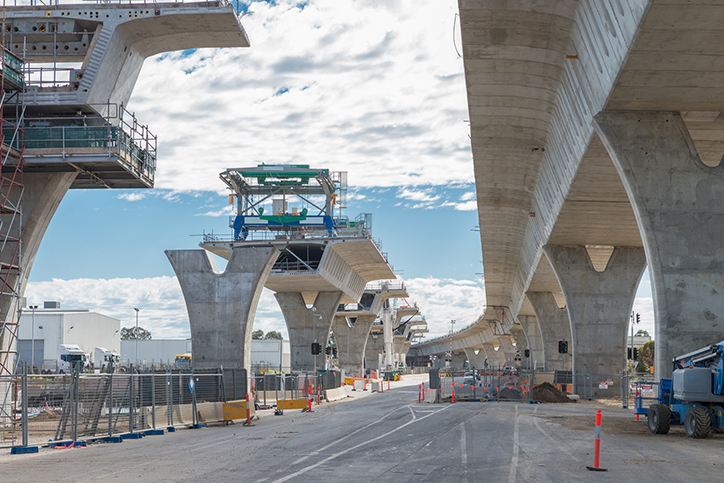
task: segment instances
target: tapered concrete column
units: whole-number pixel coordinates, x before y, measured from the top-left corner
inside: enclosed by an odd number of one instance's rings
[[[485,362],[487,358],[486,352],[483,346],[471,348],[464,348],[468,361],[469,365],[474,369],[481,370],[485,368]]]
[[[340,291],[318,293],[312,308],[307,308],[301,293],[296,292],[276,293],[275,295],[285,319],[289,335],[291,355],[291,365],[292,371],[305,372],[313,372],[315,368],[322,369],[325,359],[324,350],[315,360],[315,356],[311,354],[311,344],[316,341],[321,345],[322,349],[327,346],[333,319],[344,293]]]
[[[571,325],[572,344],[568,346],[573,355],[573,369],[576,374],[592,374],[595,383],[604,376],[619,374],[626,369],[626,338],[629,319],[637,288],[646,265],[644,250],[640,247],[615,247],[604,272],[595,271],[585,246],[552,246],[548,245],[544,249],[564,294]]]
[[[506,336],[502,336],[497,340],[500,344],[500,351],[503,351],[505,358],[505,365],[515,365],[514,357],[515,357],[516,348],[512,344],[512,342],[510,338]]]
[[[373,334],[369,334],[365,348],[365,370],[380,370],[380,355],[384,353],[384,337],[381,332],[376,338]]]
[[[23,295],[40,244],[50,222],[64,196],[77,176],[77,172],[68,173],[24,173],[23,178],[24,190],[22,196],[22,217],[9,214],[0,215],[5,231],[12,237],[18,238],[22,232],[22,247],[19,255],[13,260],[17,245],[10,240],[0,254],[0,261],[7,264],[20,265],[20,276],[17,270],[11,270],[7,280],[8,288],[4,292],[9,292],[17,286],[18,297],[4,296],[0,297],[0,320],[3,316],[9,321],[17,322],[19,306],[12,299],[19,300]],[[12,350],[10,332],[7,330],[0,334],[0,362],[7,366],[12,365],[12,355],[8,356],[7,350]],[[14,188],[8,198],[13,202],[20,197],[18,191]],[[2,277],[6,276],[8,270],[2,269]]]
[[[487,356],[489,364],[489,366],[506,366],[506,358],[505,353],[499,343],[497,344],[498,350],[495,350],[496,345],[491,342],[485,342],[483,346]]]
[[[454,369],[461,370],[465,369],[465,364],[467,361],[467,354],[463,351],[461,352],[453,352],[452,356],[451,367]]]
[[[558,352],[558,342],[562,340],[572,341],[568,312],[566,307],[559,308],[553,295],[551,292],[528,292],[526,294],[534,309],[541,333],[543,343],[544,371],[565,370],[565,355]]]
[[[181,286],[188,312],[192,339],[192,361],[194,368],[244,368],[250,371],[251,334],[258,302],[267,278],[280,252],[273,247],[234,247],[225,272],[220,272],[211,254],[204,250],[169,250],[165,252],[176,274]]]
[[[537,317],[533,316],[518,316],[518,319],[524,331],[527,342],[527,347],[530,351],[529,358],[526,359],[523,352],[523,365],[531,369],[544,367],[545,363],[545,358],[544,354],[543,341],[538,322]]]
[[[679,113],[665,112],[601,112],[594,119],[594,124],[618,171],[633,207],[646,252],[652,286],[656,323],[655,373],[657,377],[671,377],[672,358],[722,340],[722,324],[724,320],[724,162],[713,168],[702,163],[687,129]]]
[[[339,367],[349,375],[364,375],[364,367],[365,351],[371,328],[376,318],[373,314],[369,315],[360,315],[355,318],[353,326],[348,325],[347,317],[337,315],[333,319],[332,328],[336,342]]]

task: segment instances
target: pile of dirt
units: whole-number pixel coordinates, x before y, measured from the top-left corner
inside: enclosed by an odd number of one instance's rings
[[[559,390],[554,386],[547,382],[545,382],[531,389],[530,397],[532,400],[536,400],[540,402],[557,403],[564,403],[575,402],[567,397],[566,393]]]
[[[37,415],[33,416],[31,420],[34,422],[43,421],[54,421],[60,419],[62,412],[61,410],[41,410]]]
[[[517,400],[521,399],[520,393],[516,390],[508,388],[504,388],[499,392],[497,396],[499,400]]]

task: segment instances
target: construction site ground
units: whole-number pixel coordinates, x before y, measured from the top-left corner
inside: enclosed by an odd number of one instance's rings
[[[338,402],[315,405],[313,412],[285,411],[281,417],[264,410],[251,428],[239,424],[186,430],[115,444],[93,444],[85,449],[41,449],[38,454],[10,455],[7,449],[0,456],[3,482],[95,481],[222,482],[281,482],[285,481],[348,482],[503,482],[636,481],[640,483],[719,481],[724,467],[720,456],[724,448],[724,435],[716,434],[706,440],[687,439],[681,427],[673,427],[669,435],[650,435],[643,417],[637,422],[631,409],[622,409],[619,401],[580,401],[575,403],[475,402],[435,404],[418,403],[417,386],[424,377],[390,383],[391,389],[380,394],[367,391],[347,392],[351,397]],[[585,468],[593,464],[595,414],[599,408],[603,412],[601,466],[609,471],[593,473]]]

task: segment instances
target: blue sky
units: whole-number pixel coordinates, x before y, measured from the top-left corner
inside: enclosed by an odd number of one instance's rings
[[[324,0],[303,2],[279,0],[274,2],[242,2],[242,22],[251,40],[250,49],[203,49],[165,54],[146,60],[128,108],[160,138],[155,190],[81,190],[68,192],[50,225],[33,266],[26,295],[30,303],[59,299],[66,308],[89,308],[120,318],[125,326],[134,324],[134,307],[140,308],[140,323],[158,338],[187,337],[188,320],[180,289],[163,250],[197,247],[202,232],[230,233],[227,224],[231,206],[218,174],[227,168],[253,166],[259,163],[302,164],[349,173],[349,216],[373,212],[373,232],[421,308],[430,326],[430,336],[444,334],[454,318],[460,327],[472,322],[483,312],[484,300],[480,245],[475,197],[464,79],[455,0]],[[260,302],[254,327],[287,332],[273,296],[267,290]],[[649,294],[643,291],[637,305],[654,329]]]

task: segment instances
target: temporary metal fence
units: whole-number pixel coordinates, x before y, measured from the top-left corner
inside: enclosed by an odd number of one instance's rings
[[[0,413],[0,447],[17,446],[51,442],[109,437],[123,433],[130,433],[183,424],[195,424],[200,420],[223,421],[223,404],[231,388],[239,400],[238,388],[245,392],[245,372],[241,369],[227,377],[218,371],[208,371],[214,373],[180,372],[83,374],[77,371],[64,375],[32,375],[25,368],[22,374],[0,377],[0,388],[8,388]]]
[[[629,377],[625,374],[596,375],[573,373],[566,371],[556,371],[555,374],[528,370],[494,366],[483,370],[457,371],[440,371],[440,397],[442,401],[452,400],[454,390],[456,400],[482,399],[509,400],[521,400],[526,401],[531,399],[531,390],[540,383],[548,381],[562,391],[576,393],[580,399],[592,400],[602,398],[620,399],[623,408],[628,407],[629,390]]]
[[[254,375],[252,379],[252,391],[257,405],[269,407],[274,405],[282,396],[282,378],[283,382],[285,399],[303,399],[311,395],[315,397],[328,389],[333,389],[341,386],[341,373],[337,371],[322,371],[315,375],[302,373],[282,374],[273,373],[259,374]]]

